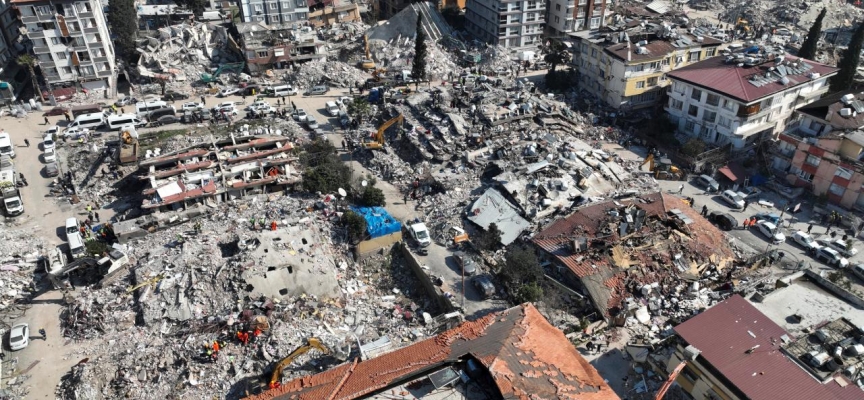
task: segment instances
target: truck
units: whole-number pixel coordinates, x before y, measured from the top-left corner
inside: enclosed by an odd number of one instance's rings
[[[119,132],[120,146],[120,150],[118,154],[118,159],[119,163],[124,165],[137,162],[139,149],[138,136],[139,136],[134,126],[135,125],[126,125],[121,127]]]
[[[24,211],[23,202],[15,181],[15,173],[12,169],[8,170],[0,171],[0,192],[2,192],[4,208],[8,216],[16,216],[22,214]]]

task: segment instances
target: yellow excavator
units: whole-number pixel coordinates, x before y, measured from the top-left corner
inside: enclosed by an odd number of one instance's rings
[[[292,363],[295,358],[313,349],[317,349],[325,355],[330,355],[330,350],[317,338],[312,337],[312,338],[307,339],[307,342],[296,349],[290,354],[279,362],[275,367],[269,382],[269,387],[272,389],[279,386],[283,369]]]
[[[648,155],[640,166],[644,166],[645,164],[649,164],[649,169],[654,175],[655,179],[661,179],[678,180],[683,179],[683,172],[677,166],[673,165],[670,159],[666,158],[655,158],[655,154],[653,153]]]
[[[371,56],[369,49],[368,35],[364,35],[365,59],[362,59],[359,63],[362,69],[367,70],[372,70],[376,68],[376,65]]]
[[[404,118],[402,114],[399,115],[386,122],[379,127],[374,142],[368,142],[363,144],[364,148],[369,149],[382,149],[385,143],[384,134],[387,128],[398,122],[400,130],[404,122]]]
[[[741,17],[739,17],[736,21],[735,28],[738,29],[742,29],[746,32],[750,32],[751,29],[749,25],[749,22]]]

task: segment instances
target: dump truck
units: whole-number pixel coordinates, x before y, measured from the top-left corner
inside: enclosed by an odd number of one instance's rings
[[[137,162],[139,148],[138,137],[138,133],[133,125],[127,125],[120,128],[119,134],[120,144],[120,148],[118,160],[120,164],[128,164]]]
[[[24,213],[23,202],[20,193],[16,185],[14,170],[8,170],[0,171],[0,191],[2,193],[4,208],[7,216],[16,216]]]

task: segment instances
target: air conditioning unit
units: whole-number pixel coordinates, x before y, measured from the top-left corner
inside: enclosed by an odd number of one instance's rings
[[[855,99],[855,96],[852,94],[847,94],[843,96],[842,95],[841,100],[842,102],[847,105],[851,104]]]
[[[780,80],[779,82],[784,86],[789,84],[790,82],[789,78],[785,76],[783,76]]]
[[[852,109],[848,108],[842,108],[839,112],[841,116],[846,117],[850,117],[852,114]]]
[[[810,79],[816,79],[820,77],[821,75],[820,73],[812,72],[808,75]]]

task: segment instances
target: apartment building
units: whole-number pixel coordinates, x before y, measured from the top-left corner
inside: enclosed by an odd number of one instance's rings
[[[89,90],[106,90],[106,96],[113,96],[116,91],[116,78],[117,70],[116,59],[101,1],[97,0],[71,1],[11,0],[12,7],[20,22],[22,39],[28,49],[37,59],[39,71],[47,84],[52,86],[74,82]]]
[[[360,9],[358,5],[347,1],[331,2],[322,3],[322,6],[312,6],[308,15],[309,24],[314,28],[328,27],[339,23],[357,21],[361,21]]]
[[[534,47],[542,43],[542,36],[544,28],[546,11],[546,1],[524,0],[468,0],[466,4],[466,27],[469,33],[473,35],[479,40],[494,45],[498,45],[509,48]]]
[[[242,22],[263,22],[268,25],[291,24],[296,24],[305,25],[308,19],[309,7],[307,0],[239,0]]]
[[[236,24],[240,39],[236,49],[245,56],[250,73],[254,75],[260,74],[270,69],[282,69],[294,63],[325,57],[326,53],[325,49],[326,43],[318,40],[312,29],[308,27],[294,29],[289,25],[269,26],[261,22]]]
[[[632,31],[594,34],[589,37],[574,37],[577,50],[574,54],[574,63],[580,74],[580,87],[601,99],[614,108],[631,110],[654,106],[661,99],[663,90],[669,83],[666,74],[672,71],[716,55],[721,42],[712,38],[695,37],[687,34],[668,34],[663,36],[653,33],[643,33]]]
[[[690,136],[699,138],[709,144],[720,146],[731,145],[733,150],[745,150],[765,140],[775,139],[784,129],[794,111],[812,102],[828,91],[828,80],[838,72],[837,68],[787,55],[780,49],[751,49],[746,55],[744,51],[727,52],[721,57],[715,57],[672,71],[667,74],[672,83],[668,92],[669,98],[665,108],[671,120],[678,125],[678,130]]]
[[[595,30],[604,26],[607,12],[607,0],[550,0],[547,11],[546,22],[546,30],[552,36],[559,37],[564,36],[569,33],[587,30]]]

